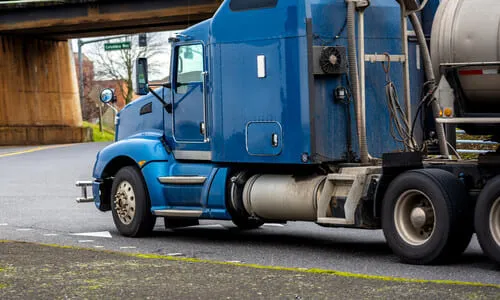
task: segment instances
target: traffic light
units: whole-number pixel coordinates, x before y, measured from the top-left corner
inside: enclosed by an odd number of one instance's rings
[[[139,47],[146,47],[147,45],[147,35],[146,33],[142,33],[140,34],[139,35]]]

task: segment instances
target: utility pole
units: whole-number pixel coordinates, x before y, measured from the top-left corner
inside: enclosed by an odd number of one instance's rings
[[[80,39],[78,39],[78,53],[79,73],[79,80],[80,86],[79,91],[81,108],[82,116],[83,116],[85,106],[84,101],[84,80],[83,76],[84,76],[82,59],[82,47],[85,43]]]

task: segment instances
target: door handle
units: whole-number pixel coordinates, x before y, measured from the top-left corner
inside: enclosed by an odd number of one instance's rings
[[[200,134],[204,136],[206,135],[206,127],[205,122],[200,122]]]
[[[272,147],[276,147],[274,148],[278,147],[279,143],[278,134],[274,133],[273,132],[271,139],[271,143]]]

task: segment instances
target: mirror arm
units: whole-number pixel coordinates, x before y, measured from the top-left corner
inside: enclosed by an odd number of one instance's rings
[[[119,111],[118,110],[114,105],[109,103],[105,103],[105,105],[106,105],[112,109],[115,113],[116,114],[118,114]]]
[[[172,104],[167,103],[152,89],[148,86],[148,90],[161,102],[164,108],[168,113],[172,113]]]

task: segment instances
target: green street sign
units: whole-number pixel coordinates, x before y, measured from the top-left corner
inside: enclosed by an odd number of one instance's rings
[[[105,51],[125,50],[131,49],[131,42],[122,42],[118,43],[108,43],[104,44],[104,47]]]

